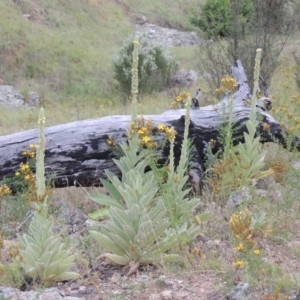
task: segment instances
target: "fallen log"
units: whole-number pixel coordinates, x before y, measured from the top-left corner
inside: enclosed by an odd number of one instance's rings
[[[130,116],[119,115],[90,120],[86,120],[48,127],[45,130],[46,141],[45,160],[45,169],[46,175],[51,177],[56,187],[63,187],[75,185],[89,186],[94,185],[100,185],[100,178],[106,178],[105,171],[107,169],[118,175],[118,170],[112,160],[116,155],[114,149],[107,143],[108,137],[114,137],[117,144],[126,140]],[[223,147],[222,142],[219,138],[221,126],[227,121],[230,110],[229,95],[225,96],[218,104],[204,107],[195,107],[191,111],[191,122],[189,130],[189,136],[193,142],[193,179],[201,180],[204,170],[203,162],[205,158],[205,147],[210,140],[216,141],[213,151],[216,152]],[[22,162],[26,160],[23,155],[23,151],[28,150],[29,145],[38,143],[38,130],[33,130],[26,131],[0,137],[0,181],[5,176],[13,176]],[[239,60],[232,68],[232,74],[239,86],[233,96],[234,100],[232,115],[233,123],[233,132],[235,143],[243,142],[243,132],[247,131],[245,123],[249,118],[251,103],[247,100],[252,98],[251,92],[244,69]],[[276,142],[287,148],[286,139],[288,133],[268,112],[272,105],[271,98],[263,97],[257,102],[257,111],[260,122],[257,131],[262,143],[269,142]],[[160,123],[169,126],[173,126],[178,133],[175,142],[175,159],[179,159],[184,127],[185,109],[167,111],[160,115],[148,115],[143,118],[153,120],[154,128],[153,134],[158,142],[163,139],[163,134],[158,132],[157,127]],[[293,137],[292,148],[300,151],[300,141],[298,137]],[[162,153],[162,160],[167,159],[169,149],[167,144]]]

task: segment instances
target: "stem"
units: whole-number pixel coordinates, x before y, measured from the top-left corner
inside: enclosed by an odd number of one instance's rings
[[[255,64],[254,73],[254,85],[253,89],[252,102],[250,116],[250,120],[252,123],[256,123],[256,110],[257,96],[256,94],[258,90],[258,86],[260,70],[261,51],[262,51],[261,49],[257,49],[256,52]]]
[[[137,116],[137,109],[138,105],[137,104],[138,84],[138,52],[139,42],[137,37],[135,37],[135,39],[133,43],[134,45],[133,55],[132,66],[132,84],[131,88],[132,98],[132,106],[131,115],[132,121],[136,120]]]

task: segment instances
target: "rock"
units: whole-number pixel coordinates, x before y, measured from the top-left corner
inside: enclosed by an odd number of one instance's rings
[[[134,21],[137,24],[142,25],[146,23],[147,19],[145,15],[143,14],[132,14],[131,17]]]
[[[227,202],[226,206],[230,208],[232,208],[236,207],[244,201],[251,200],[252,198],[251,194],[250,193],[250,189],[247,187],[242,187],[238,189],[231,194],[228,199]]]
[[[260,197],[267,197],[268,195],[268,191],[267,191],[263,189],[256,189],[255,192],[256,195]]]
[[[275,202],[279,200],[281,197],[282,199],[283,194],[281,190],[277,189],[275,190],[274,190],[270,193],[270,197],[271,201]]]
[[[55,299],[60,300],[58,299],[63,299],[64,294],[63,294],[56,288],[47,288],[49,289],[45,289],[40,296],[40,299],[38,300],[51,300]]]
[[[2,105],[10,107],[23,107],[25,108],[37,106],[40,104],[39,97],[38,93],[33,91],[29,92],[28,97],[28,103],[24,100],[24,96],[17,92],[13,86],[5,85],[0,85],[0,105]]]
[[[82,231],[85,226],[86,226],[86,222],[88,218],[81,209],[70,208],[61,198],[59,201],[60,209],[58,213],[58,221],[65,225],[66,225],[67,230],[68,234],[73,234],[73,233]],[[55,231],[59,232],[61,228],[57,228]]]
[[[186,292],[179,292],[174,295],[174,300],[181,300],[188,299],[189,297],[188,293]]]
[[[28,104],[31,106],[39,106],[40,104],[40,98],[38,93],[34,91],[30,91],[32,92],[29,92],[28,99]]]
[[[173,296],[174,292],[170,290],[165,290],[161,292],[161,296],[163,300],[172,300],[173,298]]]
[[[149,282],[149,276],[145,274],[143,274],[139,277],[139,281],[143,283],[147,282],[148,280]]]
[[[138,33],[144,34],[148,39],[154,43],[158,43],[163,44],[167,46],[188,46],[197,45],[201,43],[202,41],[195,32],[184,32],[174,29],[160,27],[156,25],[144,22],[145,23],[140,23],[135,26],[135,31]]]
[[[203,242],[207,242],[209,239],[204,233],[200,233],[197,238],[198,240]]]
[[[299,170],[300,170],[300,161],[297,161],[293,163],[292,166],[294,169]]]
[[[155,293],[156,294],[152,294],[149,296],[149,300],[161,300],[161,299],[160,295]]]
[[[176,72],[171,78],[170,81],[170,87],[175,86],[190,87],[198,78],[197,72],[193,70],[188,70],[188,71],[184,69],[181,69],[177,71]]]
[[[23,292],[17,289],[8,287],[1,287],[0,285],[0,299],[5,298],[3,299],[18,300],[71,300],[85,300],[85,298],[69,297],[64,297],[64,295],[61,291],[54,287],[43,290],[38,292],[36,291],[29,291]]]
[[[103,223],[104,222],[94,221],[96,220],[87,219],[84,223],[85,227],[96,227],[96,226],[98,227],[102,225]]]
[[[24,96],[20,94],[15,90],[13,86],[3,85],[4,86],[0,86],[0,105],[8,106],[13,107],[28,107],[28,106],[24,100]]]
[[[230,293],[226,298],[228,300],[246,300],[250,299],[250,295],[251,291],[250,288],[250,284],[245,282],[239,282],[238,284]]]

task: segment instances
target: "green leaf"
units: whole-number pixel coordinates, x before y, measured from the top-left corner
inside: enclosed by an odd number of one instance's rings
[[[154,256],[159,255],[170,250],[177,242],[177,241],[178,240],[174,239],[170,241],[166,241],[159,243],[161,244],[155,244],[150,248],[148,250],[150,256]]]
[[[198,224],[201,225],[199,224],[208,220],[212,217],[212,213],[210,212],[203,212],[203,213],[196,215],[195,218]]]
[[[106,228],[112,235],[112,233],[116,234],[129,243],[129,240],[123,229],[123,226],[117,222],[115,223],[110,221],[110,222],[107,223]]]
[[[57,275],[53,278],[56,281],[67,281],[76,279],[80,277],[81,276],[77,273],[73,272],[64,272],[64,273]]]
[[[114,264],[121,265],[125,265],[129,264],[130,260],[128,257],[124,256],[117,255],[108,253],[106,253],[105,256],[108,260],[110,262]]]
[[[54,274],[56,274],[60,264],[61,264],[61,261],[57,260],[59,261],[55,261],[48,265],[47,268],[44,268],[43,277],[47,279],[48,276]]]
[[[105,188],[109,193],[116,201],[120,202],[122,197],[121,198],[121,194],[119,193],[117,188],[112,184],[108,181],[104,179],[101,179],[101,181],[103,185]]]
[[[122,209],[123,207],[123,205],[114,199],[107,195],[99,193],[100,194],[95,194],[90,196],[90,200],[91,199],[95,202],[102,205],[107,206],[117,207]]]
[[[101,208],[93,212],[88,215],[90,219],[95,220],[102,220],[108,218],[110,213],[110,208],[108,207],[104,207],[102,208]]]
[[[23,259],[24,263],[30,265],[34,265],[36,260],[36,257],[30,253],[26,251],[22,250],[19,251],[21,256]]]
[[[123,230],[127,237],[128,237],[128,241],[131,242],[132,242],[136,234],[136,233],[128,224],[124,224],[123,226]]]
[[[121,256],[125,254],[124,253],[125,251],[121,248],[109,237],[99,232],[94,231],[90,231],[90,233],[104,249]]]
[[[116,234],[112,233],[110,233],[110,238],[126,253],[129,253],[130,243],[124,239],[120,236]]]
[[[129,217],[128,212],[128,210],[124,211],[124,209],[122,210],[118,208],[112,208],[111,210],[111,214],[113,219],[117,219],[120,224],[126,224],[130,226],[132,228],[134,228],[133,221],[133,219]]]

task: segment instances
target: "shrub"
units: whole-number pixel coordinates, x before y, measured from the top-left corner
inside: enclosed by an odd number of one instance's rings
[[[232,35],[233,30],[232,13],[232,8],[236,4],[231,4],[231,0],[207,0],[201,8],[202,10],[199,16],[195,14],[191,19],[191,23],[196,26],[203,30],[209,37],[214,37],[218,36],[225,37]],[[245,22],[249,21],[252,17],[253,13],[253,8],[252,1],[248,0],[244,0],[238,4],[239,8],[239,15],[241,19]]]
[[[142,34],[139,38],[139,46],[138,63],[139,61],[138,70],[138,85],[139,93],[149,93],[162,90],[167,85],[171,75],[177,68],[177,64],[170,53],[162,46],[158,44],[153,44]],[[133,42],[134,36],[130,35],[124,42],[123,46],[119,50],[113,61],[114,71],[114,77],[118,82],[121,90],[127,98],[131,93],[132,58],[133,48]]]

